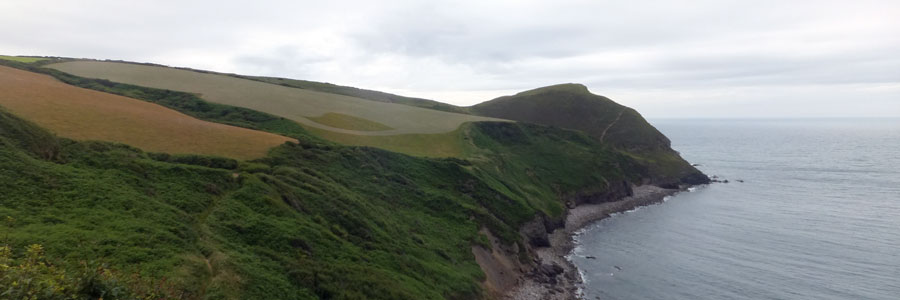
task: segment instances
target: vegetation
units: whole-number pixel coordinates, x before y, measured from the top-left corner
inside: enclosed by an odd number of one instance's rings
[[[82,262],[75,266],[64,267],[49,261],[44,255],[44,248],[36,243],[26,247],[25,253],[19,259],[13,255],[13,250],[6,246],[0,246],[0,287],[3,287],[0,299],[39,299],[43,300],[64,299],[176,299],[184,296],[179,288],[162,280],[145,279],[138,274],[122,274],[105,266],[94,263]]]
[[[83,273],[85,260],[143,279],[104,289],[121,291],[126,299],[140,298],[148,282],[166,282],[168,297],[191,299],[476,299],[486,297],[479,284],[484,278],[470,247],[486,244],[478,229],[487,229],[505,243],[525,245],[517,231],[522,224],[543,214],[552,222],[560,221],[568,198],[611,194],[621,183],[640,182],[657,175],[645,165],[662,161],[657,156],[632,154],[584,133],[542,125],[505,122],[468,122],[436,141],[430,133],[410,138],[417,141],[404,151],[439,145],[455,158],[420,158],[369,147],[347,147],[316,138],[295,122],[248,109],[206,102],[195,95],[79,77],[34,65],[8,62],[18,68],[50,74],[66,83],[158,103],[197,118],[263,130],[297,138],[298,142],[279,145],[262,158],[246,162],[210,156],[149,153],[125,145],[94,141],[82,142],[61,138],[0,108],[0,214],[17,220],[0,233],[10,249],[23,249],[34,243],[44,245],[44,261],[56,269],[37,273],[80,280],[104,272]],[[95,298],[97,294],[66,293],[77,299]],[[27,255],[12,256],[20,266]],[[530,261],[530,253],[522,253],[521,260]]]
[[[380,131],[391,130],[392,128],[386,125],[376,122],[339,113],[327,113],[320,116],[307,118],[317,123],[336,128],[360,131]]]
[[[356,146],[363,146],[379,148],[395,152],[416,156],[437,158],[454,157],[463,157],[466,150],[467,143],[461,134],[462,130],[460,129],[445,133],[433,134],[406,134],[382,136],[378,136],[358,135],[334,132],[310,127],[309,131],[320,137],[343,145]]]
[[[199,120],[156,104],[80,88],[65,84],[45,75],[0,66],[0,87],[5,93],[0,99],[0,104],[16,114],[29,119],[61,136],[79,140],[100,140],[124,143],[150,151],[187,154],[194,153],[248,159],[263,157],[270,148],[294,139],[269,133]]]
[[[107,143],[60,140],[29,123],[6,113],[0,113],[0,190],[4,190],[0,213],[21,220],[6,233],[14,249],[32,243],[44,244],[48,256],[71,262],[98,259],[126,273],[137,272],[149,278],[165,278],[181,287],[187,298],[287,298],[468,299],[482,297],[478,282],[484,278],[469,249],[478,240],[478,228],[486,227],[509,243],[521,243],[515,229],[538,213],[559,217],[563,207],[555,193],[570,194],[585,185],[640,176],[620,167],[628,158],[595,147],[592,140],[580,134],[541,126],[507,123],[475,123],[464,128],[472,143],[473,161],[421,159],[371,148],[345,147],[306,141],[279,146],[266,158],[249,163],[205,162],[195,156],[190,166],[170,157],[144,153],[134,148]]]
[[[10,56],[0,55],[0,60],[5,60],[19,62],[26,63],[30,63],[42,61],[47,60],[47,58],[35,57],[14,56]]]
[[[473,106],[472,111],[477,114],[533,123],[549,125],[581,131],[586,133],[599,141],[629,150],[667,148],[671,145],[668,139],[647,122],[634,110],[616,103],[605,97],[591,94],[585,86],[577,84],[564,84],[527,91],[511,96],[502,97]]]
[[[465,108],[456,106],[432,100],[401,96],[382,92],[326,83],[303,80],[270,77],[248,76],[232,74],[226,74],[235,77],[253,80],[295,88],[304,89],[348,96],[374,101],[407,105],[442,111],[456,113],[467,114],[470,112]]]
[[[605,97],[591,94],[585,86],[578,84],[562,84],[523,92],[515,95],[502,97],[473,106],[470,110],[475,114],[518,121],[554,126],[583,132],[599,142],[619,150],[635,159],[649,169],[648,175],[653,183],[664,185],[676,185],[680,183],[704,183],[707,179],[703,175],[693,176],[701,173],[683,160],[678,153],[670,148],[670,141],[633,109],[620,105]]]

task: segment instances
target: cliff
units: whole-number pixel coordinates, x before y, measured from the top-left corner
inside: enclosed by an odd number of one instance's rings
[[[65,139],[0,109],[0,213],[13,219],[0,233],[14,250],[35,243],[42,244],[51,263],[79,277],[80,261],[100,261],[118,272],[147,278],[123,285],[91,285],[93,290],[71,290],[76,297],[89,298],[106,289],[140,293],[164,278],[171,290],[188,299],[319,299],[342,298],[396,299],[463,299],[496,298],[535,268],[556,274],[553,264],[542,263],[539,250],[552,243],[551,232],[564,227],[572,207],[609,203],[634,193],[633,186],[673,178],[668,174],[656,174],[652,165],[625,146],[612,145],[585,132],[526,122],[480,122],[464,124],[457,132],[464,149],[462,157],[442,158],[415,157],[374,148],[339,145],[316,137],[298,125],[260,112],[206,103],[195,95],[79,77],[29,65],[9,64],[19,68],[50,74],[68,83],[157,103],[203,120],[221,122],[291,136],[298,141],[277,146],[261,159],[242,161],[212,156],[151,153],[123,144]],[[502,264],[520,268],[518,275],[485,267],[483,258],[502,251]]]

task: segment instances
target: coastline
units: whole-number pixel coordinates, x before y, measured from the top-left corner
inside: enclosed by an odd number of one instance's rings
[[[628,211],[637,207],[649,205],[661,202],[668,196],[673,195],[683,190],[677,189],[667,189],[650,185],[634,186],[632,195],[620,199],[616,201],[593,204],[583,204],[575,206],[567,211],[564,226],[556,229],[548,235],[549,246],[532,248],[536,255],[538,267],[527,274],[510,290],[502,297],[503,299],[530,300],[559,300],[580,299],[579,285],[583,282],[579,271],[567,257],[575,247],[574,234],[579,230],[592,223],[608,217],[612,214]]]

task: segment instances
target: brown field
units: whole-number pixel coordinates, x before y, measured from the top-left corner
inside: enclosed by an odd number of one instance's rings
[[[292,139],[269,133],[199,120],[162,106],[134,99],[71,86],[58,81],[52,77],[11,68],[0,66],[0,106],[49,130],[60,136],[77,140],[97,140],[117,142],[134,146],[147,151],[177,154],[207,154],[242,159],[252,159],[264,156],[269,149]]]

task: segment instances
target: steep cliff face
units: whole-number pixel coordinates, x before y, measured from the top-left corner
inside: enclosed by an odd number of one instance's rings
[[[593,94],[582,84],[561,84],[522,92],[515,95],[502,97],[473,106],[469,109],[475,114],[518,121],[554,126],[583,132],[602,144],[632,156],[643,163],[646,168],[645,181],[660,185],[696,184],[708,182],[708,178],[685,161],[672,149],[670,140],[649,123],[635,110],[617,103],[605,97]]]

